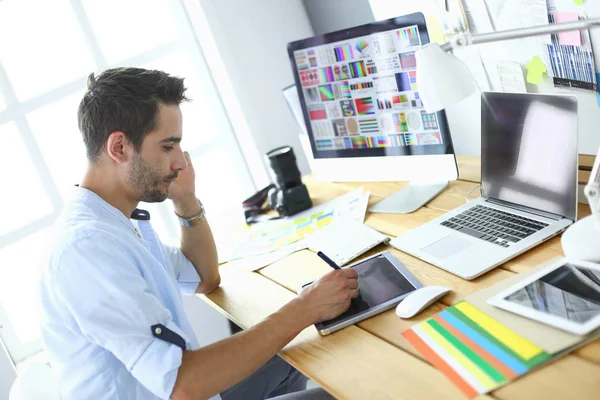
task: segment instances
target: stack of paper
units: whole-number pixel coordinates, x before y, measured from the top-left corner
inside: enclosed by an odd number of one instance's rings
[[[334,221],[349,219],[363,224],[369,200],[369,192],[363,193],[364,189],[360,188],[335,199],[290,217],[278,220],[267,221],[256,224],[249,228],[243,240],[233,246],[228,246],[228,251],[219,255],[219,263],[240,259],[239,264],[250,270],[256,270],[272,263],[294,252],[307,247],[306,238]]]
[[[427,359],[446,376],[470,398],[486,393],[514,379],[548,360],[551,356],[540,347],[519,335],[468,302],[464,301],[415,326],[403,333],[404,337]]]
[[[307,238],[308,247],[315,252],[322,251],[339,266],[343,266],[381,243],[387,243],[390,239],[386,235],[382,234],[362,223],[352,219],[337,220],[316,232]]]

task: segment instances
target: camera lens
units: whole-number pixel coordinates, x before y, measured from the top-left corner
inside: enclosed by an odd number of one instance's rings
[[[283,146],[269,151],[266,155],[268,159],[272,177],[276,185],[280,189],[286,189],[301,185],[301,176],[296,162],[296,158],[292,148],[289,146]]]

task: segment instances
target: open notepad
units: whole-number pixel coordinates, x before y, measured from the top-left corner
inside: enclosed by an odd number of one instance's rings
[[[388,243],[390,238],[367,226],[355,220],[349,219],[340,219],[333,222],[319,230],[307,238],[308,242],[308,248],[316,252],[321,251],[334,261],[341,266],[351,261],[369,250],[382,243]]]

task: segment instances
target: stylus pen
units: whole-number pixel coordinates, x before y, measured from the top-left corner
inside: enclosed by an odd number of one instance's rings
[[[316,254],[322,259],[330,266],[334,269],[341,269],[341,267],[336,264],[336,263],[323,253],[323,252],[320,251]]]

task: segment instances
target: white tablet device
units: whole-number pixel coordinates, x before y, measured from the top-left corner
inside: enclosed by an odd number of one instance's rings
[[[315,326],[321,335],[327,335],[345,327],[361,321],[394,307],[411,292],[423,286],[390,252],[384,252],[375,255],[346,267],[355,269],[358,273],[359,291],[359,298],[353,299],[349,310],[334,319],[317,323]],[[313,282],[302,285],[301,290]]]
[[[567,258],[563,258],[488,300],[488,304],[492,305],[578,335],[585,335],[600,327],[600,265]]]

